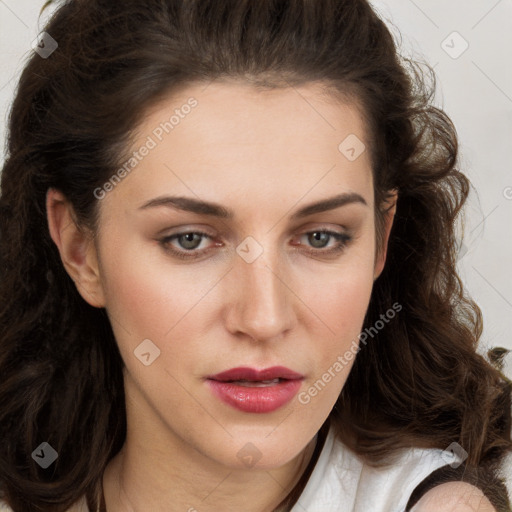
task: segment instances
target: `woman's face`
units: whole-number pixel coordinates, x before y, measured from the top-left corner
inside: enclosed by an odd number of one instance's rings
[[[174,447],[182,453],[201,455],[230,468],[273,468],[285,464],[300,453],[325,421],[337,399],[354,362],[343,355],[354,348],[368,305],[373,283],[384,263],[375,259],[375,232],[372,176],[362,120],[356,108],[323,98],[317,85],[260,92],[243,83],[213,82],[207,87],[196,83],[153,108],[139,127],[134,159],[96,195],[100,198],[100,226],[96,242],[98,279],[95,294],[108,313],[124,363],[129,436],[136,440],[151,439],[151,444]],[[340,197],[346,200],[322,207],[311,206]]]

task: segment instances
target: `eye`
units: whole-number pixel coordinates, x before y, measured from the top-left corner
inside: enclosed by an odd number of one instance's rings
[[[200,248],[201,244],[203,240],[212,238],[209,234],[199,231],[191,231],[178,233],[165,237],[159,241],[165,251],[178,258],[183,259],[193,259],[198,258],[210,251],[213,247]],[[313,249],[307,251],[315,255],[332,255],[341,253],[352,240],[352,236],[334,231],[323,229],[319,229],[304,233],[299,238],[306,238],[308,243]],[[329,242],[334,239],[335,244],[328,248]],[[217,241],[214,245],[218,247],[223,245]],[[301,242],[293,245],[306,245]]]
[[[341,253],[352,240],[352,236],[345,233],[341,233],[334,231],[323,229],[319,229],[304,233],[299,238],[306,238],[308,244],[314,248],[314,250],[308,251],[315,254],[326,255]],[[334,244],[328,247],[329,242],[334,239]],[[301,242],[297,245],[303,245]]]
[[[179,258],[184,259],[197,258],[210,249],[198,250],[204,238],[212,238],[207,233],[196,231],[191,231],[189,232],[184,232],[171,235],[160,240],[160,243],[166,251]],[[175,241],[178,243],[178,248],[171,243]]]

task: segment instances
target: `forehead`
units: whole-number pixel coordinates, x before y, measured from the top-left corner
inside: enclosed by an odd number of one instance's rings
[[[148,110],[136,131],[136,138],[127,156],[138,151],[137,162],[109,199],[122,196],[135,206],[164,193],[186,195],[233,204],[236,197],[242,202],[253,201],[282,203],[284,197],[296,202],[304,197],[306,203],[336,191],[365,193],[368,204],[373,203],[369,193],[372,188],[371,168],[364,122],[357,105],[344,102],[326,93],[325,88],[320,84],[262,90],[242,82],[216,81],[209,84],[193,84],[166,98]]]

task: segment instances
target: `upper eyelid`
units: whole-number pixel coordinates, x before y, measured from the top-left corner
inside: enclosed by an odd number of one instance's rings
[[[295,236],[298,234],[302,235],[317,232],[325,232],[344,235],[351,235],[353,231],[345,226],[337,226],[343,230],[339,231],[335,228],[323,226],[318,227],[314,227],[306,228],[299,230],[294,230]],[[178,231],[166,234],[162,234],[160,238],[165,239],[169,238],[178,237],[182,235],[191,234],[199,234],[210,238],[214,238],[223,235],[210,234],[207,229],[201,228],[196,228],[192,227],[190,228],[185,228]]]
[[[223,236],[224,229],[211,228],[200,224],[196,225],[192,224],[159,230],[157,236],[167,237],[191,233],[202,233],[210,237]],[[310,226],[301,228],[295,227],[291,227],[289,230],[290,234],[299,233],[308,233],[316,231],[324,231],[339,232],[336,230],[341,230],[341,232],[350,234],[354,228],[343,224],[339,224],[335,222],[323,222],[309,222]],[[247,230],[245,235],[243,233],[243,239],[250,234]]]

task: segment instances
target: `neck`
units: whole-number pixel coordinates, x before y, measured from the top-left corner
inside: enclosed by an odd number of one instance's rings
[[[126,405],[128,426],[126,439],[122,449],[110,462],[104,472],[103,483],[105,504],[107,512],[144,512],[148,510],[155,512],[211,512],[238,510],[246,512],[280,512],[290,508],[277,508],[293,492],[294,497],[300,493],[308,478],[323,443],[324,434],[322,429],[322,441],[315,452],[318,436],[314,436],[298,454],[283,465],[269,469],[225,467],[220,461],[212,459],[172,431],[142,406],[134,407],[135,402],[127,401]]]
[[[309,476],[308,465],[315,462],[313,456],[317,440],[316,436],[299,455],[283,467],[271,470],[237,472],[227,469],[222,474],[207,467],[194,467],[190,466],[183,471],[179,471],[179,464],[170,466],[166,463],[166,477],[153,478],[156,468],[163,467],[159,461],[153,460],[153,471],[148,471],[135,451],[130,449],[126,444],[106,468],[103,479],[105,505],[108,512],[142,512],[148,510],[156,512],[215,512],[219,510],[243,510],[247,512],[283,512],[289,508],[279,506],[297,485],[303,476]],[[165,486],[160,485],[165,480]]]

